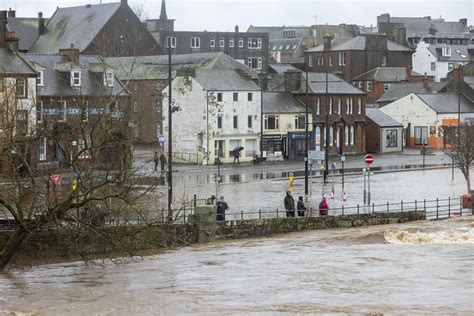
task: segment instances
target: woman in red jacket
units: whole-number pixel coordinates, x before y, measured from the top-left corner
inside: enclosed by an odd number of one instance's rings
[[[319,214],[322,215],[328,215],[328,211],[329,207],[325,197],[323,197],[323,198],[319,205]]]

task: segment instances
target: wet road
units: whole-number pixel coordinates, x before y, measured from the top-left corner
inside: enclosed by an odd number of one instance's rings
[[[156,314],[169,315],[227,315],[317,313],[340,314],[446,314],[467,315],[473,313],[474,222],[472,217],[463,217],[456,220],[429,222],[418,222],[406,224],[305,232],[258,239],[216,243],[184,248],[140,260],[118,265],[108,263],[96,266],[86,266],[80,263],[50,265],[0,274],[0,315],[74,315],[83,314],[106,315]]]

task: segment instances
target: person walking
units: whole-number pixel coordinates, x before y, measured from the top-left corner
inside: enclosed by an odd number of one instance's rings
[[[323,197],[319,205],[319,214],[322,215],[328,215],[328,211],[329,207],[325,197]]]
[[[234,150],[233,153],[234,158],[233,162],[235,163],[236,159],[238,164],[239,163],[240,163],[239,159],[240,153],[240,151],[238,150]]]
[[[221,196],[219,200],[216,204],[217,207],[216,212],[216,220],[219,221],[225,221],[225,211],[229,209],[228,205],[225,201],[223,196]]]
[[[157,171],[157,169],[159,161],[159,157],[157,151],[155,151],[154,156],[154,171]]]
[[[165,169],[166,158],[164,154],[162,152],[159,158],[159,159],[161,163],[161,171],[164,171]]]
[[[286,216],[289,217],[295,217],[295,209],[294,200],[291,194],[291,191],[287,191],[284,200],[284,204],[286,211]]]
[[[299,196],[297,204],[297,213],[299,217],[304,217],[305,215],[306,208],[303,201],[303,196]]]

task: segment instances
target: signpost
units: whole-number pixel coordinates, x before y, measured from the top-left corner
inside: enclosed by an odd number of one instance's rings
[[[346,159],[345,155],[343,155],[341,156],[342,172],[342,197],[343,201],[346,201],[345,191],[344,184],[344,164]]]
[[[367,178],[368,186],[367,201],[367,205],[370,205],[371,200],[370,185],[370,166],[374,161],[374,156],[370,154],[366,154],[368,155],[365,155],[364,160],[367,168],[367,174],[368,180]],[[365,171],[364,174],[364,204],[366,200],[365,197],[366,196],[365,189]]]

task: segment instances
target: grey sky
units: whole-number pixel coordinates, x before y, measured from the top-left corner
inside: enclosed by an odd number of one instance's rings
[[[292,25],[308,25],[315,24],[316,20],[318,24],[327,24],[353,23],[367,26],[376,25],[376,16],[383,13],[389,13],[393,16],[430,16],[434,18],[442,17],[449,21],[457,21],[461,18],[468,18],[468,25],[473,23],[474,0],[436,0],[432,1],[412,0],[297,0],[166,0],[168,18],[176,19],[175,30],[191,30],[232,31],[235,25],[239,25],[241,30],[245,31],[249,25],[269,26]],[[89,4],[97,4],[101,0],[1,0],[1,9],[16,8],[18,16],[37,16],[37,11],[42,11],[46,17],[50,17],[54,12],[58,4],[63,7]],[[149,18],[159,18],[161,0],[128,0],[129,5],[133,8],[143,8],[144,14]],[[103,3],[120,1],[102,0]]]

